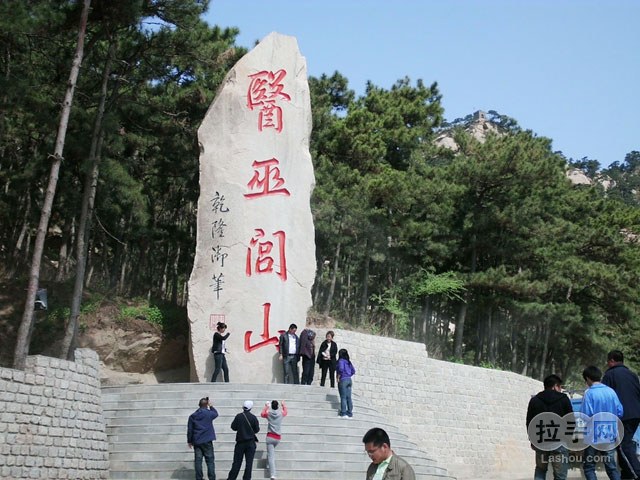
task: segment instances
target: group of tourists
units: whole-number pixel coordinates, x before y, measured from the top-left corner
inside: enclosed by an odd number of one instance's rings
[[[280,335],[278,345],[280,359],[283,363],[284,371],[284,383],[312,385],[314,374],[314,360],[321,369],[321,378],[320,385],[325,386],[328,372],[331,387],[335,388],[336,369],[338,362],[338,348],[334,340],[335,333],[329,330],[320,346],[316,357],[315,350],[315,343],[316,333],[310,329],[304,329],[299,337],[296,333],[298,325],[290,324],[288,331]],[[216,382],[222,372],[224,382],[229,382],[229,371],[226,356],[228,352],[226,345],[226,341],[230,335],[224,322],[218,322],[213,337],[213,344],[211,351],[214,357],[214,369],[211,382]],[[298,366],[299,360],[302,360],[302,376],[300,377]]]
[[[609,480],[640,479],[640,467],[633,438],[640,421],[640,381],[637,374],[624,365],[623,352],[614,349],[607,356],[607,369],[605,373],[595,366],[587,366],[581,373],[588,387],[584,394],[578,414],[573,409],[570,399],[562,390],[562,379],[556,375],[550,375],[544,379],[544,390],[531,398],[528,406],[526,424],[535,454],[535,465],[534,480],[545,480],[549,464],[553,470],[553,480],[566,480],[571,457],[565,443],[584,442],[579,456],[586,480],[597,480],[596,465],[602,462]],[[544,419],[551,414],[564,418],[568,429],[570,425],[574,429],[560,445],[549,443],[550,447],[544,446],[545,437],[551,430],[549,421]],[[531,434],[532,428],[537,432],[535,440]],[[580,431],[580,425],[584,425],[585,431]],[[557,437],[547,440],[559,441]],[[581,440],[576,434],[584,435]],[[617,463],[615,456],[616,450],[618,458]]]
[[[335,389],[335,377],[337,364],[338,348],[334,340],[334,331],[328,331],[316,355],[315,343],[316,333],[310,329],[304,329],[298,337],[297,332],[297,324],[291,324],[286,332],[282,333],[279,338],[279,359],[283,362],[284,384],[295,384],[312,385],[316,362],[321,368],[321,378],[320,385],[325,387],[327,373],[329,373],[330,386]],[[302,377],[299,376],[298,363],[302,359]]]
[[[218,413],[207,396],[199,400],[199,408],[188,418],[187,433],[187,443],[194,451],[195,480],[204,480],[202,465],[203,458],[207,466],[207,475],[209,480],[215,480],[215,458],[213,444],[216,437],[213,421],[218,417]],[[248,400],[243,403],[242,411],[235,416],[230,426],[236,434],[232,466],[227,478],[231,480],[237,480],[244,459],[245,467],[243,479],[251,479],[254,458],[258,441],[257,434],[260,430],[259,420],[251,411],[254,401]],[[261,413],[261,417],[266,418],[268,423],[266,439],[268,462],[271,480],[276,479],[275,449],[281,439],[281,428],[282,420],[288,413],[284,401],[273,400],[266,403]]]
[[[199,408],[189,416],[187,428],[187,443],[194,451],[195,480],[204,480],[202,461],[206,463],[208,480],[215,480],[215,457],[213,443],[216,439],[213,422],[219,415],[209,398],[205,397],[199,400]],[[363,436],[364,449],[372,461],[366,472],[366,480],[382,479],[389,480],[415,480],[415,474],[412,467],[402,458],[394,454],[388,434],[382,428],[372,428]],[[251,412],[253,401],[248,400],[243,403],[242,411],[235,416],[230,426],[236,434],[232,465],[227,480],[236,480],[244,460],[245,466],[243,480],[250,480],[252,476],[253,462],[258,441],[257,434],[260,430],[259,420]],[[275,449],[281,441],[282,421],[288,412],[284,401],[271,400],[264,405],[260,416],[266,418],[268,423],[266,438],[268,464],[270,479],[277,480]]]
[[[356,371],[350,359],[347,349],[339,349],[334,339],[335,332],[328,331],[316,354],[315,342],[316,334],[313,330],[306,328],[297,336],[297,325],[292,323],[287,330],[280,335],[278,344],[279,358],[283,363],[284,383],[289,384],[296,384],[311,385],[314,377],[315,363],[319,365],[321,369],[320,386],[324,387],[328,373],[331,388],[335,388],[335,383],[337,378],[340,400],[339,418],[353,418],[352,389],[352,378]],[[218,322],[213,338],[213,344],[211,350],[214,357],[214,370],[211,381],[215,383],[222,371],[225,382],[229,382],[229,372],[226,357],[227,353],[226,342],[230,334],[226,331],[228,326],[222,322]],[[299,374],[298,363],[302,359],[302,375]]]
[[[325,386],[327,372],[329,372],[330,383],[331,387],[335,387],[335,378],[338,382],[338,389],[341,400],[339,414],[340,418],[349,418],[353,417],[352,393],[352,377],[356,372],[346,349],[338,349],[337,345],[334,340],[334,331],[328,331],[316,355],[314,342],[316,335],[311,329],[304,329],[298,338],[296,324],[291,324],[288,330],[279,337],[279,358],[283,362],[284,378],[284,383],[311,385],[314,374],[314,360],[322,369],[320,385]],[[301,381],[299,380],[297,363],[302,358],[303,371]]]

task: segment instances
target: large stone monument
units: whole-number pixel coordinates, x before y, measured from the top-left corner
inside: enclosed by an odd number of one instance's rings
[[[315,274],[315,245],[310,199],[314,178],[309,149],[311,114],[306,62],[300,54],[295,37],[271,33],[237,63],[226,77],[199,130],[200,154],[200,195],[198,205],[196,256],[189,284],[190,359],[192,381],[210,382],[214,367],[213,356],[210,351],[217,321],[228,324],[227,355],[231,383],[270,383],[283,380],[282,365],[278,358],[278,336],[295,322],[301,331],[305,324],[307,311],[311,305],[311,289]]]

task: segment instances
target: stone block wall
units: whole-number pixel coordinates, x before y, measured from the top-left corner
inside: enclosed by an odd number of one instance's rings
[[[397,424],[403,432],[424,449],[437,463],[458,479],[494,479],[526,477],[533,474],[534,458],[528,439],[525,425],[526,411],[530,396],[542,390],[541,382],[510,372],[482,368],[430,359],[423,344],[334,329],[336,342],[339,348],[346,348],[357,371],[353,387],[354,395],[365,397],[387,418]],[[317,348],[325,337],[326,329],[317,331]],[[357,416],[357,400],[354,399],[354,411]]]
[[[25,479],[107,479],[109,475],[108,444],[102,411],[98,354],[88,349],[77,349],[75,362],[41,356],[28,357],[25,371],[0,367],[0,478]]]

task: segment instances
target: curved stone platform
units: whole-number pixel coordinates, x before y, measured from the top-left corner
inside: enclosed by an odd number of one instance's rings
[[[253,413],[258,416],[265,402],[273,399],[285,400],[290,413],[283,422],[283,438],[277,449],[278,478],[282,480],[362,480],[369,462],[360,439],[368,429],[377,426],[385,429],[390,435],[393,450],[410,462],[416,472],[416,479],[452,479],[445,469],[369,405],[366,399],[354,393],[354,419],[342,419],[337,416],[339,399],[337,389],[314,386],[271,384],[264,385],[212,383],[188,383],[182,384],[134,385],[116,387],[104,387],[101,392],[109,446],[110,479],[194,479],[193,453],[186,444],[186,428],[188,416],[196,409],[199,398],[209,396],[220,415],[214,423],[217,436],[215,444],[216,477],[225,479],[231,466],[235,434],[230,428],[231,421],[241,409],[243,401],[249,399],[254,401]],[[261,429],[254,465],[253,478],[269,478],[264,440],[267,420],[260,418]]]

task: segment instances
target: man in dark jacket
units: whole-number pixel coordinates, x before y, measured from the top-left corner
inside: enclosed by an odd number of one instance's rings
[[[279,340],[279,359],[283,361],[284,379],[284,383],[289,384],[300,384],[300,378],[297,365],[300,358],[300,340],[296,333],[297,329],[297,325],[292,323],[289,327],[288,331],[281,334]]]
[[[216,438],[215,432],[212,421],[218,417],[218,412],[210,403],[209,398],[206,397],[199,400],[199,408],[188,418],[187,440],[189,447],[194,449],[195,460],[194,458],[195,476],[196,480],[203,480],[202,460],[204,456],[207,466],[207,474],[209,480],[215,480],[215,460],[214,455],[213,442]]]
[[[258,440],[256,436],[260,429],[258,420],[250,411],[254,403],[250,400],[246,400],[243,405],[243,411],[236,416],[231,425],[231,429],[237,432],[232,467],[227,480],[236,480],[242,464],[243,456],[245,461],[245,468],[243,480],[251,480],[253,462],[256,449],[256,443]]]
[[[573,412],[570,400],[566,394],[562,393],[562,380],[556,375],[550,375],[544,379],[544,390],[531,398],[528,407],[526,418],[527,429],[536,415],[543,413],[552,413],[562,417]],[[564,480],[567,478],[568,466],[568,451],[566,446],[562,445],[555,449],[550,451],[544,451],[537,448],[532,443],[532,447],[535,451],[535,458],[536,464],[534,476],[534,480],[545,480],[549,463],[553,467],[554,480]],[[558,422],[558,429],[560,426]]]
[[[624,365],[623,353],[617,349],[608,353],[607,360],[608,369],[605,373],[601,382],[615,391],[623,407],[623,415],[621,419],[624,427],[624,435],[618,451],[622,479],[633,479],[640,478],[640,463],[636,455],[636,450],[633,440],[633,436],[640,422],[640,382],[637,375]]]
[[[301,384],[306,385],[312,385],[314,374],[315,350],[315,342],[316,333],[310,329],[304,329],[300,336],[300,355],[302,359],[302,373]]]

